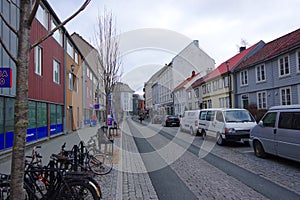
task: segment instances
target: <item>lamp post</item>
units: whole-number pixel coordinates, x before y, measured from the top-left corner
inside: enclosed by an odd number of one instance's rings
[[[228,61],[226,61],[227,72],[228,82],[228,88],[229,102],[229,108],[232,108],[232,102],[231,91],[231,87],[230,72],[229,68],[230,62]]]

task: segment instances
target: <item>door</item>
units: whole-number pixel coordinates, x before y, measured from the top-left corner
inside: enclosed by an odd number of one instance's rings
[[[217,136],[217,132],[215,132],[216,128],[215,130],[215,124],[213,124],[215,117],[215,111],[207,111],[206,117],[207,125],[207,130],[206,134],[210,136],[215,137]]]
[[[214,129],[214,132],[222,134],[221,133],[223,132],[224,126],[224,119],[222,111],[218,111],[217,110],[215,120],[211,123],[213,124],[212,128]]]
[[[70,133],[72,132],[73,118],[73,111],[72,106],[69,106],[68,113],[68,123],[67,132]]]
[[[277,154],[280,156],[289,158],[300,161],[300,111],[298,112],[281,112],[279,116],[278,131],[277,129],[276,138],[276,146]]]
[[[277,115],[277,112],[268,112],[263,118],[259,124],[260,125],[255,126],[252,131],[254,137],[257,137],[262,141],[263,145],[265,151],[269,153],[276,154],[275,143],[275,137],[277,129],[275,128]]]

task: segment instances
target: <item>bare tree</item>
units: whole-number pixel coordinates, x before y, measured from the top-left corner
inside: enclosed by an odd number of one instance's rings
[[[11,193],[10,199],[14,200],[17,199],[25,199],[25,192],[23,188],[24,165],[25,155],[26,134],[28,126],[28,115],[27,117],[28,109],[28,70],[30,51],[33,47],[39,44],[51,36],[55,31],[63,26],[86,8],[91,0],[86,0],[80,8],[72,15],[52,30],[45,36],[31,46],[30,43],[30,30],[41,0],[21,0],[19,7],[15,1],[11,0],[9,1],[18,8],[19,8],[20,16],[19,30],[15,30],[5,19],[0,12],[1,18],[4,22],[18,37],[18,49],[17,58],[14,57],[9,51],[0,37],[0,42],[4,49],[16,65],[16,95],[14,119],[14,142],[12,150],[11,179]]]
[[[112,12],[109,12],[105,10],[103,16],[98,15],[98,23],[96,29],[96,44],[99,55],[99,61],[105,72],[101,75],[100,79],[103,80],[104,86],[104,91],[106,99],[106,118],[109,113],[108,107],[109,109],[109,96],[113,91],[114,87],[119,80],[121,75],[121,62],[119,48],[119,37],[118,39],[115,23]]]

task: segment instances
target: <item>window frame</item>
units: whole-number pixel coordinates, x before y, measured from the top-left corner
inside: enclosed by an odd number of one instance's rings
[[[292,92],[291,87],[282,87],[284,88],[280,88],[280,104],[283,105],[291,105],[292,103]],[[288,98],[287,94],[287,90],[289,90],[289,104],[285,103],[287,104],[283,104],[283,100],[282,98],[283,96],[282,91],[285,91],[285,100],[287,103],[287,96]]]
[[[300,50],[296,51],[296,70],[297,68],[296,72],[299,73],[300,73]]]
[[[278,58],[278,69],[279,77],[282,78],[280,77],[285,77],[290,75],[290,62],[289,55],[285,55]],[[283,63],[282,64],[284,65],[283,68],[284,66],[283,71],[285,73],[281,74],[281,60],[283,60]],[[289,67],[288,68],[288,73],[286,73],[286,67]],[[285,60],[287,57],[287,63],[286,63],[286,60]],[[288,65],[288,66],[285,65],[287,64]]]
[[[248,78],[248,70],[244,70],[240,72],[240,86],[248,86],[248,81],[249,83]]]
[[[267,109],[267,92],[265,91],[260,91],[256,93],[257,97],[257,108],[260,109]],[[262,102],[260,107],[260,94],[265,95],[263,96],[262,97]],[[263,102],[263,99],[265,99],[265,102]],[[264,105],[265,103],[265,107]]]
[[[49,13],[47,9],[46,10],[45,6],[40,4],[38,7],[37,13],[36,14],[36,18],[42,25],[46,30],[48,30],[48,26],[49,24],[48,19]]]
[[[59,62],[55,59],[53,59],[53,82],[57,84],[60,84],[60,62]],[[56,72],[57,74],[57,79],[59,80],[56,80]]]
[[[256,83],[258,83],[265,82],[266,80],[266,69],[265,64],[261,64],[261,65],[256,66],[255,70],[256,74]]]
[[[35,74],[40,75],[38,76],[42,76],[42,72],[43,58],[43,48],[40,46],[36,46],[34,49],[34,70]]]
[[[63,33],[61,29],[59,29],[55,31],[52,36],[58,43],[61,47],[63,43]],[[57,26],[57,22],[52,18],[54,17],[51,17],[51,30],[52,30]]]

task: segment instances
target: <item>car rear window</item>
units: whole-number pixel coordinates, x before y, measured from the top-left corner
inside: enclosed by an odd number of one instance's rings
[[[287,129],[291,129],[300,130],[300,112],[281,112],[279,118],[279,123],[278,127],[280,128]]]

